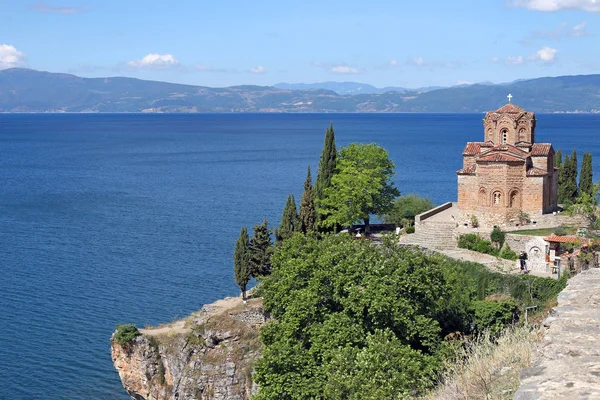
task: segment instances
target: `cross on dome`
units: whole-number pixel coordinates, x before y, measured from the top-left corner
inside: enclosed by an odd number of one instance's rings
[[[511,95],[513,94],[509,94],[507,97],[510,104],[511,102],[511,100],[513,96]]]

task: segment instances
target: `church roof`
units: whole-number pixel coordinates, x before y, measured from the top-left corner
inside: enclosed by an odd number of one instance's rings
[[[465,147],[462,154],[465,155],[476,155],[480,153],[481,143],[482,142],[468,142]]]
[[[509,103],[494,111],[495,113],[502,114],[516,114],[525,113],[526,111],[520,107],[514,104],[510,103]]]
[[[457,171],[457,174],[474,174],[476,171],[476,164],[472,164],[468,166]]]
[[[524,160],[523,158],[515,156],[511,154],[506,153],[506,154],[494,152],[488,155],[480,157],[477,161],[488,162],[523,162]]]
[[[531,152],[531,156],[545,156],[549,155],[552,145],[549,143],[534,143],[532,147]]]
[[[548,174],[548,172],[542,169],[535,167],[530,167],[527,171],[527,176],[544,176]]]

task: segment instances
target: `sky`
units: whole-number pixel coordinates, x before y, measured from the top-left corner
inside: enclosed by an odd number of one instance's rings
[[[378,87],[395,86],[412,88],[482,82],[499,83],[538,77],[600,73],[600,0],[319,0],[253,0],[50,0],[44,1],[0,0],[0,69],[19,67],[91,77],[122,76],[215,87],[245,84],[272,85],[281,82],[353,81],[371,84]]]

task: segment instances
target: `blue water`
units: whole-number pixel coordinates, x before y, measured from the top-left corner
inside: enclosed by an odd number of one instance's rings
[[[233,280],[231,254],[241,226],[259,224],[264,216],[277,225],[288,192],[300,197],[308,163],[316,170],[325,128],[334,121],[338,146],[356,141],[377,143],[387,148],[397,167],[396,183],[402,193],[420,193],[439,203],[456,198],[456,174],[465,142],[482,139],[482,115],[364,114],[255,115],[241,114],[170,115],[0,115],[0,256],[2,271],[0,287],[0,399],[127,399],[110,359],[109,338],[116,323],[132,322],[140,326],[164,323],[186,315],[219,298],[238,294]],[[549,141],[560,147],[593,153],[595,170],[600,171],[600,142],[597,138],[598,115],[538,115],[537,141]]]

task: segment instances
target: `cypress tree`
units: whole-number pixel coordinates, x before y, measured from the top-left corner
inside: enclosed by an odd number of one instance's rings
[[[310,165],[308,167],[306,179],[304,183],[304,191],[301,199],[300,212],[300,226],[303,233],[311,232],[316,230],[317,215],[311,174]]]
[[[568,180],[570,162],[570,158],[568,154],[566,154],[560,170],[559,172],[558,185],[558,203],[564,204],[568,201],[568,197],[567,192],[566,183]]]
[[[331,180],[336,168],[337,152],[336,147],[334,130],[331,122],[329,128],[326,130],[324,144],[321,155],[318,172],[315,185],[315,197],[317,201],[322,199],[324,194],[325,189],[331,185]]]
[[[250,250],[251,256],[250,260],[251,270],[251,275],[254,277],[265,276],[270,273],[271,266],[271,262],[270,260],[272,251],[271,234],[268,225],[266,217],[261,225],[256,225],[253,227],[254,233],[252,238],[250,241]]]
[[[572,203],[576,200],[578,193],[577,174],[578,176],[578,165],[576,149],[574,149],[570,159],[570,164],[571,162],[570,168],[568,189],[567,193],[569,196]]]
[[[283,211],[282,217],[279,229],[276,236],[277,241],[282,241],[287,239],[291,237],[295,232],[300,231],[300,223],[294,196],[291,193],[287,198],[285,207]]]
[[[240,234],[235,246],[235,250],[233,255],[234,263],[234,276],[236,283],[240,288],[242,292],[242,296],[244,301],[246,300],[246,288],[251,276],[250,253],[248,232],[246,227],[242,227]]]
[[[593,180],[592,161],[592,157],[591,153],[584,153],[582,163],[579,182],[579,195],[586,193],[593,197]]]
[[[561,150],[559,149],[556,153],[554,159],[554,167],[559,168],[559,169],[563,167],[562,154]]]

